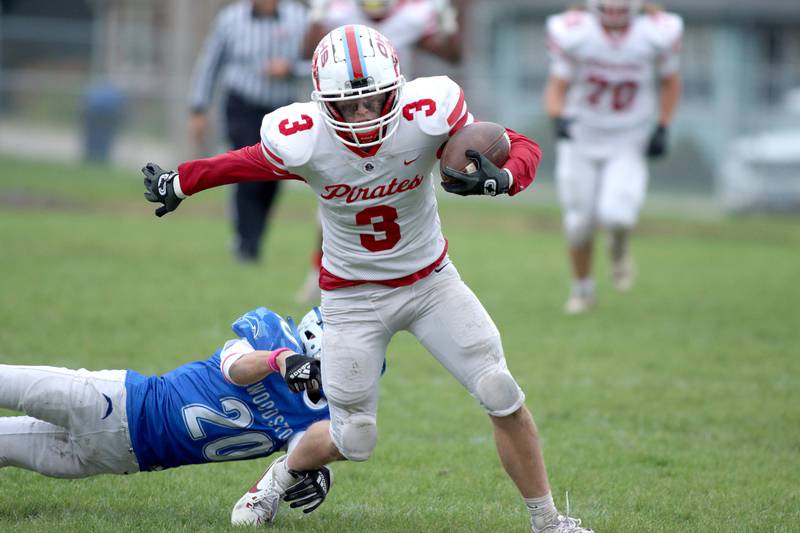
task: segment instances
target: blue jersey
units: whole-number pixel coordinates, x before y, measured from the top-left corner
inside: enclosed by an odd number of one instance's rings
[[[128,423],[132,445],[142,471],[156,470],[190,464],[247,459],[266,456],[282,448],[291,436],[306,429],[314,422],[329,418],[327,403],[323,400],[315,406],[304,393],[292,393],[278,373],[272,373],[259,382],[248,386],[237,386],[226,381],[220,369],[220,349],[210,359],[187,364],[161,376],[145,376],[128,369],[126,382]],[[286,347],[301,353],[303,349],[295,327],[275,313],[262,307],[245,314],[232,324],[233,331],[257,350],[270,350]]]

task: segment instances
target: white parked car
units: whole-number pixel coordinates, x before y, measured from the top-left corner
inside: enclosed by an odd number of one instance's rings
[[[736,212],[753,211],[800,211],[800,130],[771,132],[740,138],[731,143],[720,169],[717,181],[717,193],[725,210]]]

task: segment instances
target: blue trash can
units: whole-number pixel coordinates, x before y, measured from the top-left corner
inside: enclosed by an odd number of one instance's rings
[[[114,142],[123,122],[126,99],[122,90],[107,82],[91,84],[85,94],[83,105],[84,133],[84,159],[93,162],[105,162],[109,161]]]

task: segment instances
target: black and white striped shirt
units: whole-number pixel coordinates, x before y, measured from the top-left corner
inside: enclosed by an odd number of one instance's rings
[[[300,63],[302,40],[307,27],[307,9],[294,0],[282,0],[278,1],[277,16],[254,16],[253,5],[249,0],[235,3],[222,9],[218,15],[195,66],[190,101],[192,111],[203,111],[208,108],[216,82],[220,77],[223,88],[227,91],[232,91],[255,105],[278,107],[291,102],[294,95],[293,79],[270,79],[266,69],[273,59],[286,59],[293,66]]]

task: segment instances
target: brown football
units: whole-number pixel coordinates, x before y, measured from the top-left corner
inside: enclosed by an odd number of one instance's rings
[[[462,128],[452,136],[444,147],[440,160],[440,168],[444,170],[445,167],[464,172],[471,173],[477,170],[475,164],[465,156],[465,150],[472,149],[482,154],[499,167],[507,161],[510,149],[510,141],[504,126],[491,122],[476,122]],[[442,179],[447,181],[447,177],[442,174]]]

